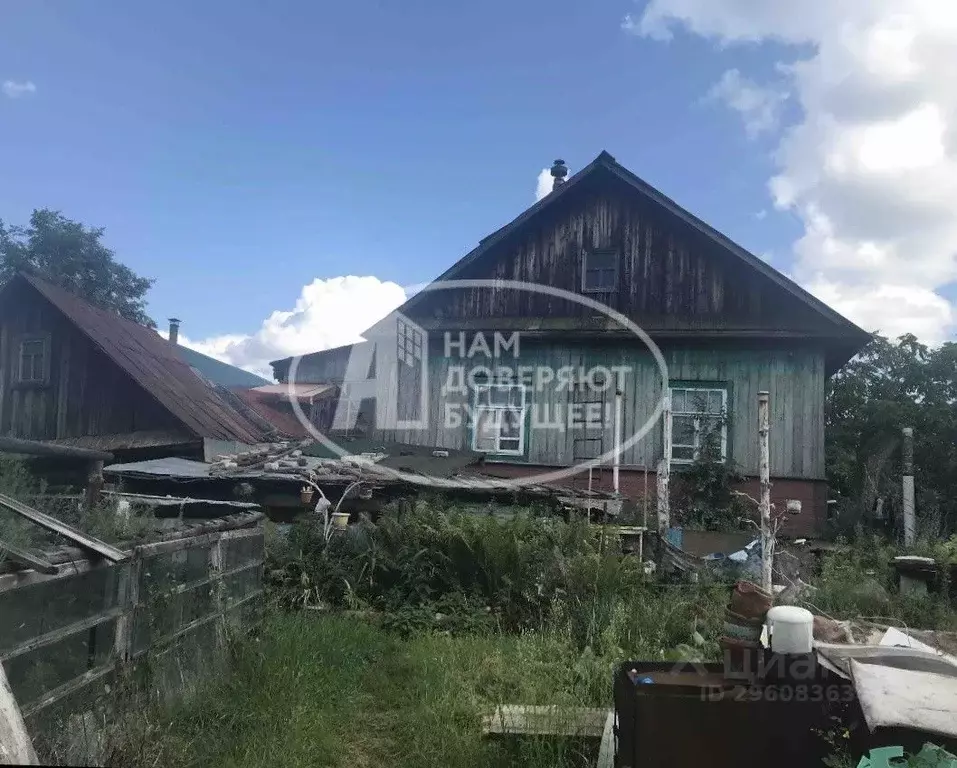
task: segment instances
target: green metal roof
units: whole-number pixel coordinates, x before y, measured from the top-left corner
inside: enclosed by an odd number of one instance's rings
[[[177,349],[180,355],[181,359],[205,378],[216,385],[227,387],[255,387],[271,383],[270,381],[246,370],[225,363],[178,344]]]

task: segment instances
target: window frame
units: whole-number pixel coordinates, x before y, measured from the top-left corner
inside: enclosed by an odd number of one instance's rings
[[[46,386],[50,381],[50,365],[51,361],[50,344],[50,335],[46,333],[31,333],[20,335],[17,339],[17,347],[18,353],[16,366],[16,384],[23,387]],[[39,356],[42,367],[42,377],[24,378],[24,347],[28,344],[40,342],[41,350]],[[36,360],[38,356],[32,354],[31,359]]]
[[[582,255],[581,289],[582,293],[613,293],[618,291],[620,276],[620,255],[617,248],[598,248],[589,250],[583,250]],[[613,271],[611,287],[604,287],[603,283],[596,287],[589,287],[587,279],[589,272],[597,272],[601,275]],[[597,255],[613,257],[614,269],[610,269],[602,267],[589,267],[589,258]]]
[[[697,384],[689,382],[682,382],[669,388],[670,428],[669,442],[671,454],[669,458],[670,465],[690,465],[699,459],[701,446],[701,421],[705,418],[721,417],[721,457],[715,463],[726,464],[729,459],[728,404],[730,387],[726,384],[711,382]],[[693,393],[707,396],[713,393],[720,393],[722,398],[720,415],[705,411],[684,409],[680,411],[674,411],[675,392]],[[693,444],[676,444],[674,438],[675,432],[674,423],[676,417],[694,417],[694,433]],[[674,458],[675,447],[692,450],[692,458]]]
[[[526,456],[527,442],[526,419],[528,406],[527,389],[523,384],[512,382],[478,382],[473,386],[471,424],[471,450],[493,456]],[[517,411],[519,415],[518,447],[514,449],[501,448],[501,440],[516,440],[514,437],[501,437],[501,422],[499,422],[499,432],[495,438],[495,450],[487,450],[479,448],[477,444],[479,439],[479,427],[482,413],[491,412]],[[521,394],[521,404],[520,408],[510,405],[492,405],[491,390],[518,390]],[[489,392],[489,404],[479,404],[480,394],[485,391]]]

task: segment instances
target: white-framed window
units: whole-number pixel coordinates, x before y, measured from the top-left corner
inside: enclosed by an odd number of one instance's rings
[[[24,383],[45,383],[48,379],[48,337],[39,335],[23,337],[20,341],[19,354],[18,381]]]
[[[703,449],[710,439],[717,461],[724,462],[727,458],[727,389],[713,386],[707,387],[682,386],[670,388],[671,414],[671,461],[676,464],[691,463],[700,457]]]
[[[488,384],[477,384],[475,388],[473,414],[472,449],[477,451],[503,455],[523,455],[525,451],[525,426],[526,392],[525,387],[519,384]]]
[[[619,256],[617,251],[613,249],[603,249],[583,252],[582,275],[582,292],[607,292],[616,291],[618,287],[618,274]]]
[[[417,364],[422,358],[424,353],[423,346],[423,332],[419,329],[397,317],[397,359],[411,367]]]

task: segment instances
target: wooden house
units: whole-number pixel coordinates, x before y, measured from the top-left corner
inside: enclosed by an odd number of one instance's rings
[[[196,371],[206,364],[194,357],[185,359],[181,348],[148,328],[91,305],[66,291],[28,274],[19,274],[0,289],[0,434],[114,452],[128,459],[173,456],[203,459],[241,446],[257,444],[267,438],[270,429],[223,398],[215,383]]]
[[[792,520],[791,532],[811,534],[825,516],[824,415],[825,381],[867,342],[869,335],[767,264],[692,215],[602,152],[592,163],[564,182],[565,165],[556,162],[554,191],[479,244],[437,279],[441,281],[512,281],[561,289],[567,293],[494,288],[476,282],[462,288],[420,291],[396,313],[422,341],[400,339],[390,363],[401,366],[409,350],[424,349],[428,408],[418,429],[395,430],[394,438],[403,442],[484,451],[487,463],[503,476],[521,476],[573,465],[615,451],[616,430],[620,435],[620,492],[633,497],[642,493],[646,470],[653,472],[664,458],[676,473],[700,458],[707,432],[719,460],[732,464],[755,487],[758,470],[758,392],[770,392],[773,501],[782,509],[789,500],[801,502],[802,513]],[[296,382],[349,383],[349,364],[362,344],[308,355],[297,360]],[[542,389],[516,373],[517,363],[531,369],[613,372],[613,381],[584,388],[580,380]],[[473,374],[487,351],[486,370],[461,386],[461,358],[465,349]],[[661,360],[621,320],[636,324],[660,350]],[[288,380],[292,358],[272,363],[278,381]],[[583,411],[593,408],[599,419],[575,424]],[[671,419],[659,418],[666,394],[670,395]],[[512,370],[506,382],[496,371],[503,362]],[[465,417],[448,419],[448,413],[461,405]],[[490,342],[496,332],[502,338],[501,350]],[[608,488],[608,472],[596,481]],[[565,429],[554,427],[571,413]],[[397,398],[415,400],[417,391]],[[484,345],[473,341],[484,333]]]

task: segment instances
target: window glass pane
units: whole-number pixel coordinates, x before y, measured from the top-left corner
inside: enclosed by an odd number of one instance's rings
[[[508,403],[513,406],[520,408],[523,404],[523,389],[520,387],[511,387],[509,390]]]
[[[585,273],[584,286],[585,290],[597,290],[599,287],[599,273],[594,270],[590,270],[586,269]]]
[[[500,412],[502,416],[500,433],[502,437],[513,438],[518,438],[520,434],[521,423],[522,419],[522,411],[518,409],[508,409]]]
[[[31,340],[29,341],[23,341],[21,349],[23,355],[42,355],[43,351],[43,340]]]
[[[499,441],[499,451],[516,451],[520,450],[520,441],[517,439],[503,439]]]
[[[495,437],[486,437],[476,436],[475,450],[482,452],[495,452],[497,440]]]
[[[694,459],[694,449],[691,447],[677,446],[673,446],[672,451],[672,460],[686,460],[690,461]]]
[[[494,440],[499,435],[498,413],[496,410],[484,409],[478,412],[476,422],[476,434],[479,440],[490,439]]]
[[[587,254],[586,259],[586,265],[588,269],[603,270],[617,270],[618,253],[614,251],[594,251]]]
[[[600,270],[600,278],[599,282],[602,287],[610,290],[614,288],[616,281],[616,270]]]
[[[688,416],[673,416],[672,421],[672,444],[676,446],[680,445],[691,446],[695,446],[695,421],[694,417]]]
[[[710,440],[713,451],[720,451],[721,447],[723,429],[722,428],[722,422],[718,419],[703,418],[700,422],[699,446]]]
[[[671,397],[671,406],[673,412],[681,412],[685,410],[686,398],[686,391],[682,389],[673,389]]]
[[[711,390],[708,395],[708,413],[713,414],[721,414],[723,410],[723,392],[720,390]]]
[[[476,388],[476,405],[481,406],[490,404],[490,392],[488,386],[480,386]]]
[[[507,405],[509,402],[510,389],[507,387],[496,386],[491,388],[491,405]]]

